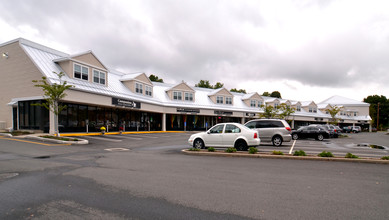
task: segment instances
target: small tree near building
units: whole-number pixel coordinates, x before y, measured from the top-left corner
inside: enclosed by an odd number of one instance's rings
[[[329,105],[329,109],[327,109],[327,110],[331,116],[330,123],[330,124],[334,124],[337,125],[339,121],[339,117],[338,119],[336,116],[342,109],[342,107],[339,107],[335,105],[336,106]]]
[[[66,106],[66,105],[59,104],[59,101],[68,95],[64,91],[74,86],[68,85],[67,86],[67,82],[61,80],[64,75],[63,71],[59,73],[53,72],[54,73],[58,76],[59,80],[59,84],[53,83],[55,84],[49,84],[46,77],[42,77],[42,79],[40,80],[34,80],[31,82],[35,83],[34,87],[39,87],[43,89],[45,100],[46,102],[34,104],[34,105],[43,107],[54,113],[54,131],[55,135],[59,136],[58,125],[58,114],[67,107]]]

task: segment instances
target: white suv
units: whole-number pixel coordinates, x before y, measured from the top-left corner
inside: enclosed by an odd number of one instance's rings
[[[290,142],[292,139],[291,133],[291,129],[289,125],[285,120],[277,119],[257,119],[249,121],[245,125],[246,127],[257,130],[259,134],[259,136],[262,142],[271,142],[275,146],[281,146],[283,142]]]

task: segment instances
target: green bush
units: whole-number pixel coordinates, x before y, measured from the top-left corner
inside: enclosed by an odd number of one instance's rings
[[[230,147],[226,149],[225,152],[229,153],[233,153],[237,151],[236,148],[232,147]]]
[[[384,160],[389,160],[389,156],[385,156],[380,159]]]
[[[345,157],[346,158],[360,158],[358,156],[354,155],[351,153],[347,153]]]
[[[250,147],[249,150],[249,154],[256,154],[258,151],[259,150],[255,147]]]
[[[209,147],[208,150],[210,152],[215,152],[215,148],[211,147]]]
[[[306,153],[302,150],[297,150],[299,151],[295,151],[293,155],[294,156],[306,156]]]
[[[332,153],[330,152],[323,151],[323,152],[317,155],[320,157],[334,157]]]
[[[273,151],[272,154],[275,155],[284,155],[283,152],[279,151]]]
[[[189,148],[189,151],[200,151],[200,149],[194,148]]]

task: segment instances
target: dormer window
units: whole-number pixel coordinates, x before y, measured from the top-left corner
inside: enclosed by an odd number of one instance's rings
[[[145,95],[150,96],[152,96],[152,87],[151,86],[147,86],[146,84],[145,89]]]
[[[141,94],[143,94],[143,85],[139,83],[135,83],[135,92]]]
[[[255,100],[251,100],[250,103],[251,108],[252,107],[256,107],[256,101]]]
[[[176,91],[174,91],[173,94],[173,99],[176,100],[182,100],[182,92]]]
[[[96,83],[104,85],[106,84],[106,73],[101,71],[95,70],[93,70],[93,82]]]
[[[258,105],[259,109],[263,104],[262,101],[258,101]]]
[[[78,64],[74,64],[74,78],[76,78],[84,80],[88,80],[89,70],[89,68]]]
[[[193,101],[193,93],[185,92],[185,101]]]
[[[216,99],[216,103],[219,104],[223,104],[224,100],[224,97],[220,96],[217,96]]]
[[[296,106],[296,111],[300,112],[301,110],[301,106],[299,105]]]
[[[278,108],[279,104],[277,103],[275,103],[274,106],[274,108]]]
[[[232,97],[226,97],[226,104],[231,105],[232,105]]]

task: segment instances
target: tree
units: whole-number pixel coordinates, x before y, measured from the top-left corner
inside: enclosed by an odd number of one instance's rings
[[[65,74],[62,72],[59,73],[53,72],[54,73],[58,76],[59,80],[59,84],[53,83],[55,84],[49,84],[46,77],[42,77],[42,79],[40,80],[34,80],[31,82],[35,83],[34,87],[39,87],[43,89],[45,100],[46,102],[34,104],[34,105],[43,107],[54,113],[54,131],[57,136],[59,136],[58,125],[58,114],[67,107],[66,106],[66,105],[59,104],[59,101],[65,97],[66,97],[66,95],[65,91],[73,86],[69,85],[68,86],[66,81],[62,81],[62,78]]]
[[[288,120],[289,116],[294,113],[295,113],[295,110],[288,105],[284,103],[283,103],[278,106],[280,114],[277,116],[281,119],[283,119]]]
[[[339,120],[340,119],[335,116],[342,110],[342,107],[339,107],[335,105],[335,106],[330,105],[329,109],[327,109],[327,110],[331,116],[331,122],[329,123],[334,124],[336,124],[334,125],[338,124]]]
[[[276,116],[278,112],[277,108],[274,108],[274,107],[270,105],[267,105],[263,107],[264,113],[259,113],[259,114],[261,118],[265,118],[269,119],[272,118],[276,118]]]
[[[149,77],[150,80],[154,82],[159,82],[163,83],[163,79],[161,77],[161,80],[158,76],[151,74]]]
[[[239,90],[235,88],[231,89],[230,92],[233,92],[242,93],[246,94],[246,90],[244,89],[239,89]]]
[[[213,89],[218,89],[223,87],[225,85],[223,83],[217,82],[213,87]]]
[[[389,99],[382,95],[381,96],[377,95],[371,95],[373,96],[369,96],[363,100],[365,102],[370,104],[369,113],[372,119],[372,124],[378,127],[376,128],[382,130],[389,127]],[[377,124],[377,120],[378,118],[378,122]]]
[[[276,91],[273,91],[270,95],[270,97],[281,98],[281,96],[280,92]]]
[[[266,96],[269,97],[270,95],[270,93],[266,91],[267,92],[263,92],[262,96]]]
[[[209,88],[213,89],[213,87],[209,82],[208,80],[199,80],[201,81],[197,84],[195,84],[195,87],[208,88]]]
[[[223,83],[217,82],[214,86],[210,84],[208,80],[199,80],[201,81],[197,84],[195,84],[195,87],[207,88],[214,89],[218,89],[223,87],[224,85]]]

